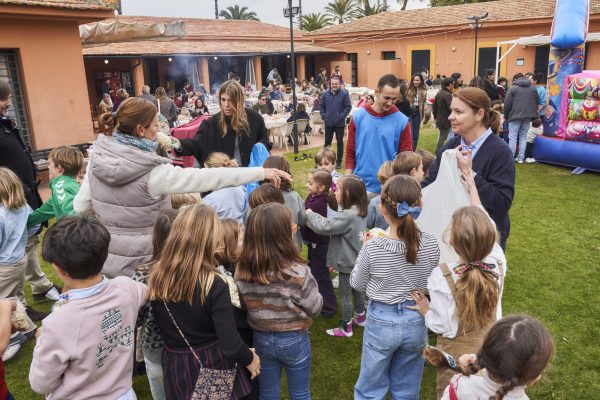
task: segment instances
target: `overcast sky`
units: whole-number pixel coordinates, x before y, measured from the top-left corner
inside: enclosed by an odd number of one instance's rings
[[[123,14],[128,15],[178,17],[214,18],[214,0],[122,0]],[[241,7],[246,6],[251,11],[256,12],[258,17],[261,21],[285,26],[289,24],[283,16],[283,8],[287,8],[288,0],[219,0],[219,10],[236,4]],[[328,0],[302,0],[303,14],[315,12],[322,12]],[[428,4],[428,0],[409,0],[408,8],[415,8],[424,7]],[[397,0],[387,0],[393,9],[398,9]],[[292,0],[292,6],[298,6],[298,0]]]

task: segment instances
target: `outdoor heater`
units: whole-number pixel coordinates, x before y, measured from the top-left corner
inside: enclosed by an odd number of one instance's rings
[[[470,21],[474,21],[470,24],[475,30],[475,49],[474,54],[475,52],[474,59],[474,72],[473,77],[477,76],[477,56],[478,50],[477,46],[478,42],[478,30],[480,26],[481,26],[480,21],[488,17],[488,12],[483,13],[483,14],[475,16],[467,16],[466,19]]]
[[[290,53],[291,60],[292,90],[293,112],[292,110],[293,126],[292,131],[293,135],[294,154],[298,154],[299,150],[298,149],[299,144],[298,141],[298,131],[296,119],[297,100],[296,95],[296,64],[294,48],[293,23],[293,18],[298,15],[301,7],[292,7],[292,0],[288,0],[288,8],[283,9],[284,17],[289,18],[290,30],[290,39],[291,49]]]

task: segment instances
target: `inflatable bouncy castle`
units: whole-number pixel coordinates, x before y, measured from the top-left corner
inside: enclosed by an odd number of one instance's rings
[[[548,95],[544,121],[544,135],[536,137],[534,148],[534,156],[537,161],[563,165],[576,168],[575,173],[580,173],[587,169],[600,171],[600,117],[597,112],[600,102],[600,71],[583,71],[585,41],[588,33],[589,10],[589,0],[557,0],[551,35],[551,45],[547,86]]]

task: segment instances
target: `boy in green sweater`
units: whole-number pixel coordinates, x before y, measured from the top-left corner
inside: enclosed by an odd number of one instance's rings
[[[51,197],[40,207],[30,214],[28,220],[28,226],[33,226],[45,222],[54,217],[57,219],[67,215],[74,215],[73,205],[73,201],[81,186],[76,179],[83,167],[84,157],[80,150],[72,146],[61,146],[54,149],[50,152],[48,157],[49,179],[50,179],[49,186],[52,192]]]

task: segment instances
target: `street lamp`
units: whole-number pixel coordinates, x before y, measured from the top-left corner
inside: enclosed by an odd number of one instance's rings
[[[480,21],[488,17],[488,12],[483,13],[483,14],[475,16],[467,16],[466,19],[470,21],[474,21],[470,24],[475,30],[475,39],[474,72],[473,77],[477,76],[477,55],[478,51],[477,47],[478,41],[478,30],[480,26],[481,26]]]
[[[283,9],[284,17],[289,18],[290,29],[291,59],[292,90],[293,108],[292,114],[293,126],[293,134],[294,154],[298,154],[298,131],[296,119],[297,100],[296,95],[296,73],[295,56],[294,47],[293,24],[293,18],[300,12],[300,7],[292,7],[292,0],[288,0],[288,8]]]

